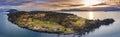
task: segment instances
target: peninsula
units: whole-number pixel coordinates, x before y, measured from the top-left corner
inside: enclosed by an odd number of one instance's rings
[[[8,20],[12,23],[13,23],[22,28],[24,28],[34,31],[48,33],[64,34],[84,34],[88,32],[92,31],[97,28],[98,28],[102,25],[108,25],[114,22],[114,19],[108,18],[110,19],[98,20],[100,19],[96,20],[90,20],[85,18],[79,17],[76,15],[67,13],[63,13],[51,11],[28,11],[30,12],[24,11],[11,10],[9,11],[10,13],[8,15]]]

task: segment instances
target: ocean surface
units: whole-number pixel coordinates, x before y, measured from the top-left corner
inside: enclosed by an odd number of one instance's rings
[[[120,11],[105,11],[107,12],[103,11],[88,11],[84,12],[63,12],[66,13],[71,13],[77,15],[77,16],[89,19],[94,19],[92,20],[99,19],[101,20],[109,18],[112,18],[116,21],[114,23],[108,26],[104,26],[104,25],[99,28],[98,28],[91,32],[87,34],[80,36],[83,37],[120,37]],[[21,28],[14,24],[8,21],[8,19],[7,12],[0,12],[0,37],[69,37],[73,37],[73,34],[69,35],[60,35],[58,36],[58,34],[52,34],[44,33],[36,32],[22,28]],[[79,37],[77,35],[74,37]]]

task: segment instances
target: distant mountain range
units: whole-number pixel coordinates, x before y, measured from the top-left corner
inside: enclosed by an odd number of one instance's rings
[[[116,7],[95,7],[91,8],[87,7],[82,7],[84,8],[80,8],[70,9],[58,10],[56,11],[69,11],[67,12],[72,11],[120,11],[120,8]],[[10,9],[0,9],[0,12],[5,12],[9,10],[12,10]]]
[[[0,9],[0,12],[5,12],[9,10],[10,9]]]
[[[114,7],[94,7],[92,8],[86,7],[82,8],[79,8],[73,9],[61,10],[59,11],[120,11],[120,8]]]

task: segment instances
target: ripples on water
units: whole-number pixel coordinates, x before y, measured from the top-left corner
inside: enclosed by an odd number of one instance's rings
[[[119,37],[120,35],[120,28],[119,30],[120,26],[120,16],[119,18],[120,14],[120,13],[117,12],[120,12],[120,11],[112,12],[104,12],[100,11],[102,12],[97,11],[99,12],[95,11],[97,12],[92,12],[92,15],[91,13],[83,12],[65,12],[67,13],[71,13],[77,15],[81,17],[88,18],[89,19],[90,18],[95,19],[99,19],[103,20],[101,19],[111,18],[115,19],[115,22],[109,26],[102,26],[94,31],[89,33],[89,34],[84,35],[81,37]],[[41,33],[36,32],[21,28],[9,22],[7,19],[8,18],[5,12],[0,12],[0,36],[4,36],[9,37],[7,36],[11,37],[9,36],[14,37],[51,37],[49,36],[53,37],[57,37],[59,36],[57,34],[53,34]],[[71,37],[74,35],[61,35],[59,37]],[[77,37],[77,35],[75,36]]]

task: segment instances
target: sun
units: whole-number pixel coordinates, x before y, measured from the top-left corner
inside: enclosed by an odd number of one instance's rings
[[[82,0],[82,4],[84,4],[84,6],[90,6],[102,3],[102,0]]]

